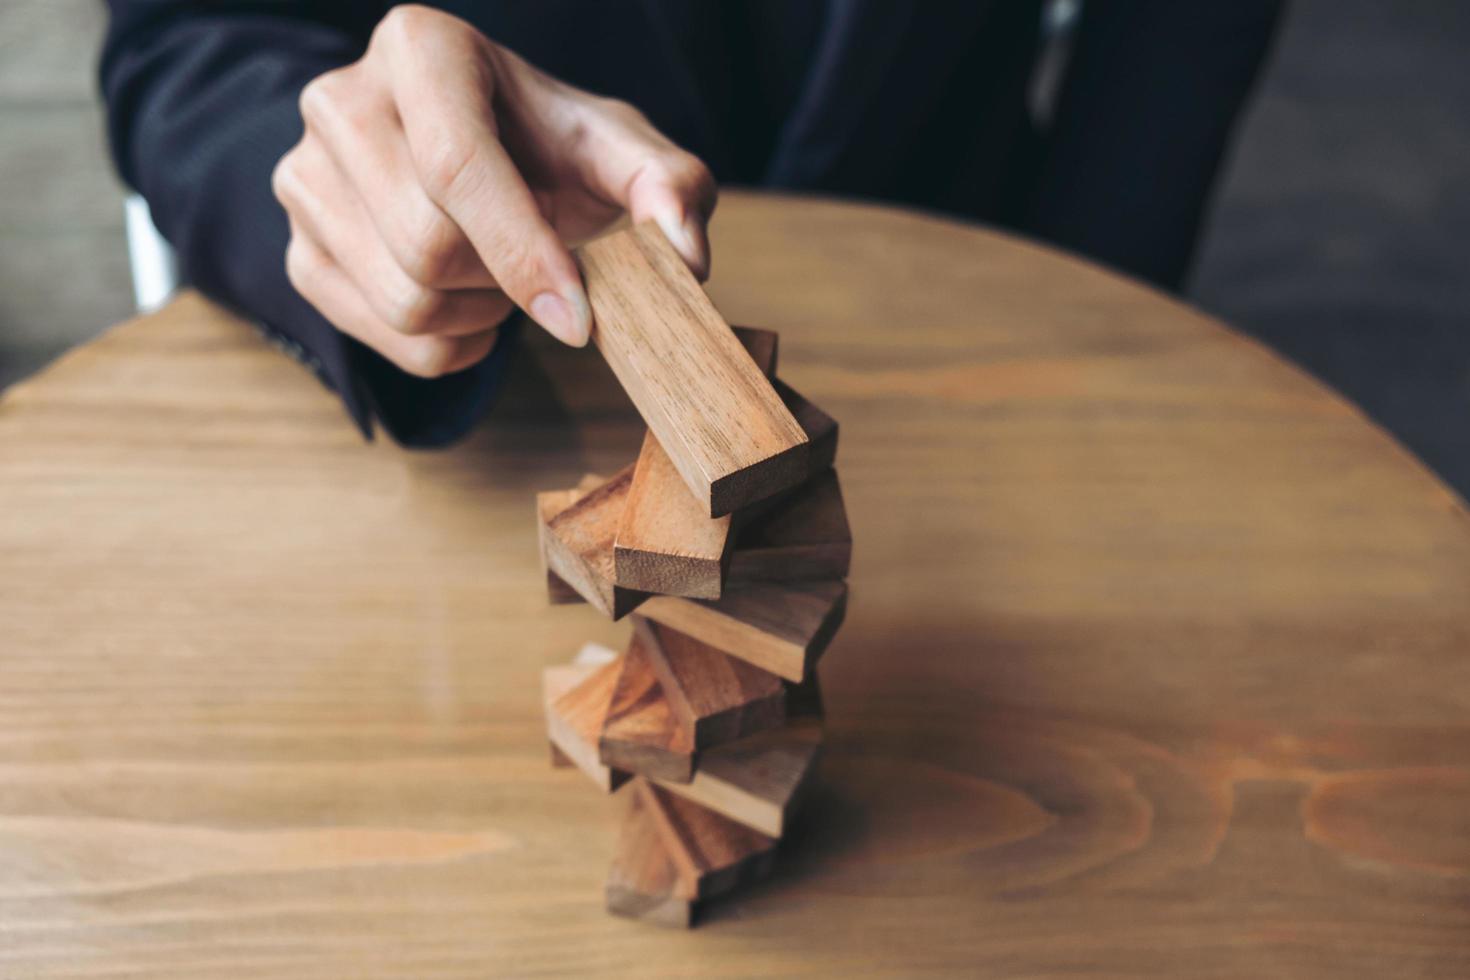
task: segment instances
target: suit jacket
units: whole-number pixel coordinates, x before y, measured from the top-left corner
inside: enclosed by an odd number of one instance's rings
[[[1068,72],[1048,127],[1034,125],[1026,100],[1038,48],[1041,0],[978,0],[916,3],[892,0],[447,0],[438,4],[549,72],[582,87],[633,102],[667,135],[705,159],[720,181],[878,198],[1005,224],[1074,249],[1168,287],[1182,279],[1229,127],[1254,77],[1276,21],[1280,0],[1195,5],[1163,0],[1095,0],[1086,4]],[[388,3],[321,0],[111,0],[112,19],[100,66],[112,150],[122,177],[147,198],[160,231],[178,248],[186,277],[201,290],[252,317],[334,388],[366,435],[375,416],[399,441],[437,445],[461,435],[491,401],[513,345],[506,336],[485,363],[433,382],[410,377],[333,328],[290,287],[283,268],[288,226],[268,186],[274,163],[301,137],[298,92],[315,75],[358,58]]]

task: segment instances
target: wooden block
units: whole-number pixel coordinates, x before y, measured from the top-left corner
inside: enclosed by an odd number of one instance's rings
[[[816,473],[833,466],[836,458],[838,435],[838,423],[834,418],[779,379],[774,385],[782,401],[807,436],[810,444],[808,473]]]
[[[593,340],[705,512],[715,517],[801,482],[810,471],[808,437],[752,361],[662,233],[649,222],[588,242],[579,252],[594,317]]]
[[[546,582],[549,601],[553,605],[582,603],[586,601],[582,596],[555,573],[548,568],[546,572]]]
[[[819,673],[814,669],[810,669],[804,681],[797,683],[788,683],[786,693],[786,711],[788,722],[795,720],[807,720],[817,723],[819,728],[824,718],[824,703],[819,681]]]
[[[831,640],[846,613],[847,586],[841,580],[786,583],[757,583],[727,587],[721,600],[713,601],[661,596],[650,598],[640,609],[642,615],[788,680],[801,681]]]
[[[709,517],[702,502],[691,495],[682,478],[652,432],[646,433],[614,542],[614,580],[619,587],[642,592],[717,599],[721,593],[731,546],[731,516]]]
[[[614,914],[679,928],[688,928],[693,922],[693,901],[675,894],[679,887],[679,877],[663,836],[640,794],[630,794],[629,808],[624,818],[605,889],[606,909]]]
[[[537,495],[540,538],[544,563],[550,573],[592,605],[615,620],[625,615],[646,598],[644,594],[618,587],[614,581],[613,543],[618,520],[627,497],[633,471],[631,464],[603,483],[584,493],[573,490],[543,492]],[[564,593],[552,591],[553,600]]]
[[[775,331],[752,327],[732,326],[732,331],[759,371],[770,380],[776,376],[779,342],[779,334]]]
[[[633,794],[637,796],[660,834],[676,873],[674,896],[697,901],[723,894],[768,872],[774,857],[775,839],[690,801],[674,795],[644,779],[637,779],[633,786]]]
[[[731,549],[731,516],[710,517],[703,501],[695,497],[652,431],[646,432],[614,541],[614,581],[618,587],[636,591],[701,598],[719,598]],[[774,369],[778,341],[775,332],[737,327],[734,332],[760,371],[768,376]]]
[[[785,718],[785,688],[780,678],[660,624],[635,615],[634,628],[640,638],[642,649],[659,681],[664,697],[682,725],[692,730],[696,751],[782,725]]]
[[[606,766],[677,782],[687,782],[692,778],[695,762],[693,731],[681,724],[666,698],[639,636],[635,633],[620,661],[610,705],[598,742],[600,762]]]
[[[763,514],[742,525],[736,533],[736,545],[730,561],[727,582],[733,584],[766,581],[778,582],[846,578],[850,567],[852,539],[836,471],[828,468],[799,488],[790,492]]]
[[[821,729],[819,718],[797,717],[785,726],[722,745],[701,754],[693,780],[686,784],[658,781],[661,787],[770,837],[782,837],[820,755]]]
[[[600,788],[610,793],[627,780],[628,774],[602,764],[599,751],[599,740],[612,702],[615,685],[622,665],[617,660],[601,664],[582,662],[547,668],[543,672],[543,699],[549,742],[571,764],[582,770]]]

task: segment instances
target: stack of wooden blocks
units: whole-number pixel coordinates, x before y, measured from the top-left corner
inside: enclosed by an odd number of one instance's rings
[[[657,229],[638,225],[586,245],[580,255],[597,325],[593,338],[649,426],[636,461],[610,477],[588,475],[574,488],[540,493],[537,500],[541,547],[552,602],[586,601],[614,620],[632,614],[632,636],[621,654],[590,644],[570,663],[544,672],[544,701],[554,763],[580,768],[602,791],[630,798],[606,887],[606,907],[615,913],[670,925],[689,926],[698,904],[766,874],[817,759],[821,740],[821,700],[814,666],[845,616],[851,538],[834,465],[838,430],[835,421],[776,378],[777,336],[770,331],[728,327]]]

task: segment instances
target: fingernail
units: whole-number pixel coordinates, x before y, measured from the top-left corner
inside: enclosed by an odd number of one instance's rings
[[[556,338],[571,346],[578,347],[585,346],[589,339],[591,318],[585,297],[581,296],[571,299],[550,291],[539,294],[533,298],[528,311],[537,322]]]
[[[703,229],[695,223],[694,219],[690,218],[686,220],[681,230],[688,240],[693,264],[692,270],[698,279],[702,282],[708,279],[711,271],[711,259]]]
[[[681,224],[676,221],[673,215],[664,214],[657,217],[657,222],[665,236],[691,269],[697,276],[701,275],[702,258],[697,236],[690,231],[687,221]]]

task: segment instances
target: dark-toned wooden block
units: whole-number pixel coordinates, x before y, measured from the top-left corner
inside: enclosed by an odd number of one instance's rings
[[[801,681],[835,634],[845,614],[847,587],[841,580],[786,583],[757,583],[728,587],[720,600],[712,601],[660,596],[651,598],[640,608],[642,615],[788,680]]]
[[[742,523],[735,535],[736,545],[730,560],[727,583],[733,585],[764,581],[778,582],[845,578],[849,572],[852,552],[852,538],[836,470],[826,469],[799,488],[786,494],[757,517]]]
[[[633,625],[669,705],[681,723],[692,730],[696,751],[781,725],[784,720],[784,685],[778,676],[730,656],[702,642],[636,615]]]

